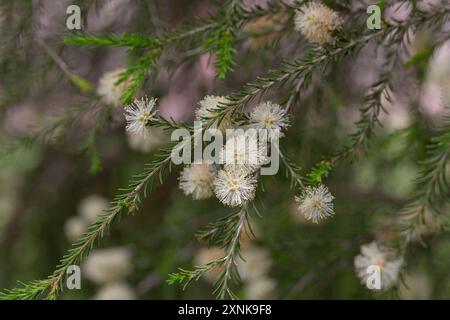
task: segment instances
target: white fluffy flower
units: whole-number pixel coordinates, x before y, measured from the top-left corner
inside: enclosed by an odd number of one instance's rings
[[[81,200],[78,206],[78,213],[87,224],[90,224],[96,220],[100,214],[109,207],[109,202],[104,198],[98,195],[90,195]]]
[[[128,284],[120,282],[115,282],[106,285],[101,288],[97,293],[94,298],[94,300],[132,300],[136,299],[135,294],[132,289]]]
[[[307,187],[300,197],[295,197],[295,199],[299,205],[299,210],[304,215],[307,220],[311,220],[313,223],[317,223],[321,220],[334,215],[333,204],[333,197],[326,186],[322,185],[316,187]]]
[[[122,248],[112,248],[110,249],[102,249],[94,250],[86,259],[83,266],[83,271],[87,278],[96,283],[108,283],[121,280],[125,277],[132,271],[131,256],[129,250]]]
[[[214,182],[214,190],[217,198],[224,204],[230,206],[238,206],[254,198],[256,189],[257,179],[253,176],[239,170],[220,170]]]
[[[196,111],[196,121],[207,121],[218,116],[219,112],[222,108],[222,104],[224,104],[228,102],[227,98],[223,96],[217,96],[209,95],[204,97],[204,99],[199,102],[200,107]],[[211,126],[211,128],[217,128],[223,130],[227,129],[232,127],[232,123],[229,115],[223,118],[218,127],[217,123],[219,122],[215,121]]]
[[[106,73],[100,78],[97,90],[98,95],[100,95],[103,101],[107,104],[117,107],[122,105],[121,98],[123,94],[129,83],[127,80],[117,84],[120,74],[126,70],[122,68],[119,68]]]
[[[266,277],[262,277],[249,282],[245,285],[244,289],[244,293],[247,299],[252,300],[256,300],[273,299],[276,286],[276,282],[272,279]]]
[[[239,273],[242,279],[246,281],[254,280],[260,278],[265,277],[269,272],[272,265],[272,261],[269,253],[265,250],[261,248],[252,245],[242,251],[242,256],[244,260],[240,259],[237,265]]]
[[[140,135],[145,138],[147,138],[149,134],[149,131],[147,127],[148,122],[152,119],[155,114],[154,108],[156,104],[156,99],[152,98],[151,99],[145,98],[141,98],[140,100],[136,99],[129,105],[125,107],[125,116],[127,123],[126,130],[131,134]]]
[[[252,128],[270,130],[270,134],[271,133],[278,131],[281,133],[281,131],[289,126],[288,118],[285,112],[280,105],[270,102],[265,102],[259,105],[254,109],[250,115],[250,120]]]
[[[193,199],[198,200],[210,198],[214,194],[213,189],[213,184],[216,174],[214,168],[210,165],[205,163],[201,163],[197,164],[193,164],[185,167],[181,173],[179,180],[179,185],[180,187],[186,195],[192,195]]]
[[[295,21],[295,30],[300,32],[310,41],[314,43],[323,44],[331,41],[332,37],[331,32],[337,29],[342,25],[342,21],[338,14],[326,6],[317,1],[313,1],[302,6],[296,13],[294,23]]]
[[[68,220],[66,222],[64,226],[64,231],[66,236],[69,240],[73,241],[81,237],[86,230],[87,226],[86,222],[81,218],[77,216],[73,217],[72,217]]]
[[[373,274],[368,268],[372,266],[380,267],[380,279],[381,289],[386,289],[392,286],[397,281],[400,270],[403,264],[403,258],[395,258],[392,254],[392,252],[380,246],[375,241],[361,246],[361,252],[354,260],[354,265],[358,276],[361,280],[362,284],[366,285],[368,278]]]
[[[265,144],[259,143],[257,135],[242,133],[231,137],[227,140],[224,147],[219,154],[219,159],[220,163],[224,164],[225,169],[230,170],[240,170],[246,173],[254,173],[266,160],[266,156],[267,150]]]
[[[213,116],[217,116],[218,112],[221,108],[221,104],[227,103],[227,98],[223,96],[217,96],[209,95],[204,97],[204,99],[199,102],[200,107],[196,111],[196,117],[198,120],[205,119],[209,119],[215,117]]]

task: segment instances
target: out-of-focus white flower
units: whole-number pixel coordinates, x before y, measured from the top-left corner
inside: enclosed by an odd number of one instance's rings
[[[434,50],[433,54],[429,59],[425,77],[426,82],[438,83],[442,83],[449,79],[450,75],[450,43],[446,42]],[[416,50],[424,50],[431,44],[427,43]]]
[[[245,133],[234,135],[227,140],[224,147],[219,154],[219,161],[224,164],[224,169],[231,171],[235,171],[239,170],[245,173],[249,174],[254,172],[263,165],[266,160],[267,148],[264,144],[259,142],[258,139],[257,134],[250,134],[248,131]]]
[[[295,197],[296,202],[298,203],[300,212],[304,215],[307,220],[311,220],[313,223],[317,223],[321,220],[334,215],[333,204],[333,197],[326,186],[322,185],[316,187],[306,187],[306,188],[300,197]]]
[[[387,289],[393,285],[397,281],[400,270],[403,264],[403,258],[395,258],[392,252],[374,242],[361,246],[361,252],[354,260],[354,265],[358,276],[361,280],[362,284],[366,285],[368,279],[372,274],[368,268],[374,266],[379,268],[380,272],[380,282],[382,290]]]
[[[199,102],[200,107],[196,111],[196,116],[198,120],[205,119],[210,119],[217,115],[217,112],[222,108],[221,104],[225,104],[229,100],[224,96],[220,96],[208,95],[204,97],[204,99]]]
[[[446,113],[445,107],[446,108],[450,107],[450,43],[448,42],[443,44],[434,50],[433,54],[430,58],[427,68],[427,70],[421,92],[420,102],[422,111],[429,117],[432,119],[435,125],[440,125],[440,119],[442,119],[442,115]]]
[[[219,115],[219,111],[223,108],[222,104],[226,104],[228,102],[227,97],[223,96],[217,96],[209,95],[204,97],[204,99],[199,102],[200,107],[196,111],[196,121],[207,121],[218,116]],[[221,120],[220,125],[217,120],[212,124],[210,128],[217,128],[221,130],[224,130],[232,127],[232,123],[231,119],[229,115],[227,115]]]
[[[214,195],[213,188],[214,190],[214,185],[213,185],[216,174],[214,167],[206,163],[201,163],[197,164],[193,164],[185,167],[181,173],[179,180],[179,186],[183,191],[187,195],[192,195],[193,199],[196,200],[207,199]]]
[[[429,276],[425,273],[416,271],[407,275],[404,280],[400,283],[400,287],[399,294],[402,300],[426,300],[431,299],[432,289]]]
[[[244,287],[244,293],[247,299],[252,300],[274,299],[274,293],[276,286],[275,281],[269,278],[265,277],[261,277],[251,281],[247,283]]]
[[[244,260],[240,259],[237,266],[240,275],[243,280],[246,281],[254,280],[259,278],[264,277],[268,274],[272,265],[272,260],[269,253],[265,250],[256,246],[250,246],[242,251],[242,256]]]
[[[90,224],[96,220],[103,212],[105,210],[109,207],[109,202],[104,198],[98,195],[91,195],[84,198],[79,204],[78,208],[78,212],[81,218],[88,224]]]
[[[254,198],[256,188],[257,180],[255,177],[239,170],[220,170],[214,182],[214,189],[216,196],[223,204],[234,207],[235,206],[239,206]]]
[[[294,20],[295,24],[295,30],[300,32],[310,41],[314,43],[323,44],[331,41],[332,37],[331,32],[339,28],[342,24],[342,20],[337,13],[326,6],[317,1],[313,1],[304,5],[297,10]]]
[[[135,294],[131,287],[127,284],[122,282],[115,282],[113,283],[107,284],[100,289],[95,296],[93,300],[135,300],[136,298]]]
[[[64,226],[65,235],[69,240],[73,241],[81,237],[86,230],[87,226],[87,224],[84,219],[81,218],[77,216],[74,216],[67,220]]]
[[[147,138],[150,132],[147,127],[148,122],[154,117],[155,113],[153,110],[156,104],[156,99],[152,98],[151,99],[145,98],[141,98],[140,100],[136,99],[129,105],[125,106],[125,116],[127,123],[126,130],[131,134],[140,135],[144,138]]]
[[[211,247],[205,248],[200,249],[194,257],[193,262],[195,266],[201,266],[205,265],[209,262],[223,257],[227,254],[225,252],[222,248],[216,247]],[[214,268],[207,273],[204,274],[203,277],[206,281],[212,284],[216,281],[222,269],[219,265],[218,267]]]
[[[283,25],[288,22],[291,18],[287,11],[280,11],[282,12],[275,13],[268,15],[261,16],[251,20],[243,26],[242,32],[245,34],[250,35],[244,43],[244,47],[248,47],[249,50],[255,52],[259,52],[260,50],[272,45],[275,42],[279,40],[280,36],[280,31],[278,27],[279,25]]]
[[[252,127],[258,129],[263,129],[270,130],[270,133],[275,132],[279,130],[280,135],[282,135],[281,131],[289,126],[289,121],[288,117],[285,112],[280,105],[274,103],[270,102],[265,102],[259,105],[251,112],[250,117],[250,122]]]
[[[152,128],[147,128],[148,132],[146,135],[138,135],[127,132],[128,142],[131,149],[140,152],[144,153],[148,153],[155,149],[155,147],[159,146],[166,140],[166,136],[164,132],[159,128],[151,127]]]
[[[130,81],[126,80],[118,84],[119,77],[126,69],[120,68],[107,72],[100,78],[97,90],[98,95],[100,95],[103,101],[107,104],[117,107],[122,105],[121,98],[128,85]]]
[[[83,266],[83,270],[87,278],[96,283],[107,283],[121,280],[125,277],[132,271],[131,256],[129,250],[122,248],[112,248],[108,249],[100,249],[92,251],[90,255],[87,257]]]
[[[411,122],[411,117],[409,111],[406,106],[403,105],[399,103],[398,104],[392,105],[390,106],[389,111],[389,115],[386,116],[386,127],[389,129],[394,130],[398,130],[403,129],[409,126]]]

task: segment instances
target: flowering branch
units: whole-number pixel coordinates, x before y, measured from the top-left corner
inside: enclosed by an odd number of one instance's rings
[[[215,127],[225,129],[234,125],[247,126],[259,129],[286,129],[288,125],[287,114],[297,103],[301,90],[310,85],[314,72],[357,52],[372,40],[384,41],[396,49],[401,48],[404,38],[411,29],[429,24],[438,24],[448,15],[448,11],[431,13],[427,15],[418,13],[404,25],[388,25],[378,32],[360,33],[353,39],[335,38],[331,31],[336,31],[343,25],[338,14],[320,3],[311,3],[294,12],[296,28],[307,40],[318,45],[293,62],[284,62],[279,69],[271,71],[264,77],[259,77],[252,83],[248,83],[239,91],[225,97],[208,96],[200,102],[201,108],[196,112],[197,119],[208,120],[204,128]],[[216,268],[221,269],[214,291],[218,298],[237,298],[230,287],[240,279],[236,266],[240,258],[240,238],[250,221],[248,208],[255,196],[260,166],[246,163],[238,165],[234,163],[212,168],[208,163],[185,166],[180,178],[180,186],[184,193],[198,200],[215,195],[223,204],[240,209],[210,225],[207,230],[199,233],[198,238],[225,249],[225,255],[191,271],[181,269],[176,273],[169,275],[169,283],[181,283],[185,286]],[[228,0],[220,9],[221,17],[209,20],[185,32],[171,31],[159,37],[148,38],[143,36],[127,34],[120,37],[114,36],[74,35],[64,40],[69,45],[125,47],[139,50],[141,57],[119,75],[116,85],[127,83],[121,99],[129,104],[151,70],[155,68],[162,55],[168,48],[181,46],[185,40],[193,40],[198,36],[202,37],[201,45],[186,53],[188,58],[204,50],[216,54],[217,78],[225,78],[235,63],[235,49],[238,29],[251,19],[281,10],[293,9],[281,1],[278,5],[271,2],[267,8],[256,7],[247,9],[234,0]],[[136,212],[141,201],[153,184],[157,176],[162,184],[164,172],[171,169],[171,157],[175,144],[169,144],[146,166],[144,171],[132,179],[128,187],[114,199],[112,206],[101,215],[63,257],[56,269],[47,279],[31,282],[0,294],[0,299],[33,299],[37,298],[56,299],[63,290],[63,280],[70,265],[80,263],[99,239],[107,233],[111,225],[123,215]],[[384,110],[382,98],[390,99],[391,85],[389,80],[393,68],[399,66],[398,52],[393,53],[389,51],[386,57],[387,63],[379,81],[372,87],[366,98],[366,105],[361,109],[362,117],[356,124],[357,130],[351,137],[350,145],[317,166],[304,178],[299,174],[300,169],[279,150],[279,154],[287,173],[291,178],[291,187],[300,187],[301,195],[295,198],[306,219],[315,223],[334,215],[333,197],[322,181],[338,161],[366,148],[379,122],[379,116]],[[447,173],[450,144],[449,128],[445,128],[430,144],[429,153],[418,181],[420,191],[412,204],[405,209],[408,214],[414,213],[414,219],[423,219],[427,210],[433,210],[448,193]],[[128,131],[133,134],[148,134],[149,127],[158,127],[168,130],[184,128],[193,131],[191,127],[157,115],[153,110],[157,100],[141,99],[127,106],[125,110]],[[243,109],[252,101],[276,87],[281,88],[286,86],[290,89],[283,102],[284,108],[268,101],[257,106],[251,114],[246,114]],[[377,245],[369,245],[363,250],[379,257],[385,255]],[[406,249],[406,244],[410,241],[412,229],[405,230],[401,252]],[[325,20],[317,26],[304,16],[309,14],[316,18],[317,14]],[[233,156],[242,156],[242,150],[237,150]],[[393,262],[396,268],[401,264],[400,259]],[[417,228],[415,220],[410,227]],[[57,63],[58,58],[49,52]],[[94,138],[90,135],[90,145]],[[362,257],[359,262],[368,260]]]
[[[309,175],[316,175],[320,173],[315,169],[325,167],[329,170],[322,170],[322,175],[328,175],[331,169],[340,161],[353,156],[360,154],[368,149],[368,143],[375,134],[376,127],[380,125],[379,117],[382,112],[388,113],[383,104],[383,98],[387,101],[392,101],[391,95],[393,91],[391,84],[392,76],[395,70],[402,65],[400,57],[401,50],[406,50],[407,45],[404,41],[409,42],[410,38],[409,33],[419,28],[437,24],[438,21],[443,21],[449,15],[450,11],[434,10],[430,13],[426,14],[419,12],[417,17],[413,18],[405,23],[396,25],[390,25],[386,29],[379,31],[383,36],[381,39],[387,39],[385,45],[387,53],[385,55],[385,63],[381,74],[378,81],[369,89],[369,92],[365,98],[365,103],[360,109],[361,113],[361,117],[356,123],[356,131],[350,135],[351,143],[318,164]],[[395,43],[400,43],[399,47]]]
[[[229,298],[233,299],[237,298],[230,287],[230,281],[238,282],[239,278],[236,267],[237,265],[237,260],[240,256],[240,238],[245,229],[248,224],[249,214],[247,208],[248,204],[241,207],[239,211],[228,216],[214,223],[210,224],[207,230],[198,233],[199,239],[207,241],[211,245],[219,245],[225,249],[225,254],[222,258],[215,259],[202,266],[198,266],[192,271],[181,269],[177,273],[169,274],[168,284],[183,283],[183,289],[192,281],[197,281],[201,276],[215,268],[220,268],[221,271],[217,279],[214,292],[219,299],[225,299]]]

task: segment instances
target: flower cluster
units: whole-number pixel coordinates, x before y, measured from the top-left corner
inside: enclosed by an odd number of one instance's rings
[[[215,128],[227,133],[227,139],[222,148],[218,152],[218,163],[202,162],[186,165],[180,173],[179,182],[179,187],[184,193],[197,201],[215,196],[222,204],[232,207],[242,207],[255,198],[258,181],[259,171],[268,158],[267,152],[275,140],[283,136],[283,131],[289,127],[289,119],[285,111],[278,104],[268,101],[259,104],[248,114],[236,121],[225,110],[228,101],[226,97],[209,95],[199,102],[200,107],[196,112],[196,120],[208,122],[202,126]],[[248,297],[260,298],[269,297],[274,290],[275,284],[267,275],[270,265],[266,252],[253,247],[246,255],[248,261],[237,266],[243,278],[249,281],[245,290]],[[321,220],[334,215],[333,206],[333,197],[324,185],[313,187],[306,187],[301,195],[296,198],[299,208],[307,220],[317,223]],[[156,103],[155,99],[141,99],[126,107],[125,112],[127,123],[127,131],[131,134],[145,138],[155,114],[154,108]],[[222,256],[223,249],[211,250],[199,252],[198,265],[205,265],[211,256]],[[260,131],[268,133],[265,139],[259,135]],[[230,137],[227,131],[230,128],[236,129]],[[213,271],[217,274],[218,270]]]
[[[212,165],[200,164],[195,164],[185,167],[180,176],[180,187],[186,195],[191,195],[196,200],[208,198],[214,194],[225,205],[234,207],[241,206],[255,198],[258,171],[266,161],[267,147],[268,140],[263,142],[256,136],[257,129],[252,132],[243,131],[229,137],[219,155],[219,164],[223,167],[216,171]],[[287,128],[289,123],[288,117],[278,104],[270,102],[264,102],[257,106],[248,117],[249,121],[248,125],[241,128],[264,129],[274,133]],[[226,97],[206,96],[200,103],[200,107],[196,112],[196,120],[214,120],[219,115],[222,105],[227,103]],[[226,114],[221,123],[213,122],[216,128],[224,129],[233,127],[232,119]]]
[[[224,167],[218,168],[219,164],[196,163],[185,167],[182,171],[179,180],[179,187],[187,195],[191,195],[194,200],[208,199],[214,195],[225,205],[234,207],[241,206],[254,199],[256,191],[258,171],[267,159],[267,144],[274,136],[281,137],[283,132],[289,125],[289,120],[287,115],[280,105],[269,101],[259,104],[248,116],[248,124],[243,126],[251,129],[262,130],[267,130],[269,133],[267,141],[261,141],[256,135],[243,131],[238,134],[229,137],[219,155],[220,163]],[[315,188],[307,187],[301,196],[296,198],[299,208],[306,218],[316,223],[320,220],[333,215],[333,197],[325,186],[320,186]],[[143,98],[135,101],[125,108],[126,128],[129,135],[137,137],[144,141],[149,139],[150,123],[154,118],[155,112],[156,99]],[[205,97],[200,103],[200,107],[196,112],[196,120],[214,120],[218,116],[222,106],[227,103],[227,97],[211,96]],[[215,122],[216,128],[226,129],[233,126],[232,119],[226,114],[221,123]]]

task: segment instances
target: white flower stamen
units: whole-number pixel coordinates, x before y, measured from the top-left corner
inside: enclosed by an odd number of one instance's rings
[[[317,223],[321,220],[334,215],[333,204],[333,197],[326,186],[322,185],[316,187],[307,187],[303,193],[300,197],[296,197],[295,199],[299,205],[299,210],[304,215],[307,220],[311,220],[313,223]]]
[[[214,182],[214,190],[217,197],[223,204],[234,207],[235,206],[239,206],[250,200],[254,199],[255,195],[257,179],[253,175],[249,175],[239,170],[220,170]]]
[[[289,121],[288,117],[285,112],[280,105],[268,101],[261,104],[256,107],[255,108],[250,115],[250,123],[252,128],[259,129],[263,129],[271,131],[269,136],[275,133],[279,132],[280,137],[282,135],[281,131],[289,126]]]
[[[224,164],[224,168],[228,170],[241,170],[245,173],[253,173],[263,165],[267,158],[267,148],[264,144],[259,142],[256,132],[253,134],[247,132],[230,137],[226,142],[224,147],[219,154],[220,163]]]
[[[154,117],[155,113],[153,110],[156,104],[156,99],[152,98],[150,99],[146,98],[142,98],[139,100],[135,99],[133,103],[125,107],[125,116],[127,123],[126,130],[131,134],[141,135],[146,138],[149,133],[147,126],[148,122]]]

